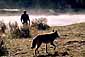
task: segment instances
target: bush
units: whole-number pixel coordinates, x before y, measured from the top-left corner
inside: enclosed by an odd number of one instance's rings
[[[39,30],[45,30],[51,27],[48,25],[47,24],[47,19],[45,18],[37,18],[39,19],[35,19],[32,21],[32,25],[30,26],[37,28]]]
[[[21,27],[20,34],[20,38],[25,37],[23,38],[31,37],[29,26],[28,28],[24,27],[22,29]]]
[[[5,23],[2,21],[0,21],[0,33],[5,33],[6,27]]]
[[[5,40],[3,38],[5,37],[1,36],[0,37],[0,56],[4,56],[8,55],[8,51],[5,45]]]
[[[21,28],[19,27],[17,22],[13,23],[9,23],[10,32],[11,38],[24,38],[31,37],[29,27],[27,24],[23,24],[23,26]]]

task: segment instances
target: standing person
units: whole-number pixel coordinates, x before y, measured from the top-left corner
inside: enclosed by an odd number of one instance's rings
[[[21,29],[21,33],[20,37],[25,37],[26,38],[30,36],[30,21],[29,16],[25,10],[21,16],[21,21],[23,25],[23,28]],[[28,24],[28,20],[29,22],[29,27]]]
[[[29,16],[25,10],[24,12],[21,16],[21,20],[22,24],[25,24],[26,23],[27,25],[29,20],[29,24],[30,26],[30,21]]]

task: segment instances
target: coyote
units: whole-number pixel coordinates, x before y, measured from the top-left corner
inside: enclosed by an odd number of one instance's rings
[[[35,47],[37,44],[37,48],[35,50],[35,54],[36,56],[36,51],[39,52],[38,49],[41,45],[43,43],[45,43],[46,45],[46,53],[48,53],[47,50],[47,45],[49,43],[54,46],[54,51],[56,47],[53,42],[55,39],[60,37],[57,32],[57,31],[54,32],[53,30],[53,33],[46,34],[38,35],[33,38],[32,47],[31,46],[32,49],[35,48]]]

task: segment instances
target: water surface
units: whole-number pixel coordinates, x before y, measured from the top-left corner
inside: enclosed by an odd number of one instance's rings
[[[42,18],[40,17],[47,18],[48,22],[46,23],[51,26],[63,26],[77,23],[84,22],[85,22],[85,14],[72,14],[74,15],[70,14],[63,14],[59,15],[30,15],[29,14],[30,18],[31,21],[36,18]],[[6,24],[10,22],[9,21],[13,22],[17,21],[19,25],[21,25],[20,16],[17,15],[15,16],[16,15],[12,16],[2,15],[1,17],[0,15],[0,20],[4,21]]]

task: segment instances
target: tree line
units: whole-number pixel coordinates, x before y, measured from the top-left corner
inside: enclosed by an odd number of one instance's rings
[[[0,0],[0,5],[4,5],[2,6],[0,6],[0,8],[36,8],[49,9],[63,9],[67,8],[68,10],[68,8],[75,9],[85,9],[85,0]]]

